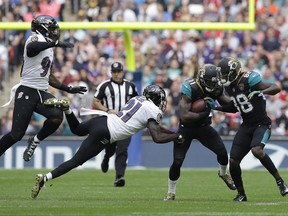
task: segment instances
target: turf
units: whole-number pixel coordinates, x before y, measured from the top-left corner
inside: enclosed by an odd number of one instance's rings
[[[199,216],[284,216],[288,215],[288,196],[284,197],[280,196],[279,191],[272,177],[265,171],[243,171],[243,177],[249,202],[237,203],[231,201],[237,193],[228,189],[224,183],[217,175],[217,170],[182,170],[181,177],[178,182],[177,189],[176,200],[167,202],[162,200],[167,191],[167,183],[168,169],[162,170],[158,169],[138,170],[127,169],[126,174],[126,186],[122,188],[117,188],[113,187],[114,176],[115,174],[114,170],[110,170],[105,174],[98,170],[75,170],[59,178],[47,182],[46,187],[42,189],[36,201],[30,197],[31,189],[34,184],[34,180],[35,174],[46,172],[47,170],[2,170],[0,172],[1,189],[0,198],[0,215],[35,215],[39,216],[43,215],[68,216],[98,215],[109,216],[113,215],[122,216],[127,215],[142,216]],[[288,171],[284,170],[280,170],[282,177],[288,181]]]

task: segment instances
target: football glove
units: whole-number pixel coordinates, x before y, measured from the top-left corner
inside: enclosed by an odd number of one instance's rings
[[[204,100],[205,100],[207,104],[207,108],[208,106],[209,108],[214,110],[216,107],[216,102],[210,97],[205,97]]]
[[[83,93],[87,92],[87,88],[83,86],[79,86],[73,87],[70,86],[68,90],[67,91],[68,93],[75,94],[79,93],[80,94],[85,94]]]
[[[74,46],[75,45],[69,42],[62,42],[58,40],[55,42],[55,46],[57,47],[68,48],[73,48]]]
[[[257,97],[263,96],[263,93],[259,90],[251,92],[248,96],[248,100],[250,101],[254,96],[259,96]]]

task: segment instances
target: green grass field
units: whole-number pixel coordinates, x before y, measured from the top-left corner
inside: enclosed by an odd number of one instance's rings
[[[211,216],[288,216],[288,197],[281,197],[272,177],[265,171],[243,171],[243,176],[246,187],[246,191],[248,198],[248,202],[242,203],[233,203],[232,200],[237,193],[228,189],[224,183],[217,175],[217,170],[189,170],[183,169],[180,180],[178,181],[176,199],[175,201],[165,202],[163,198],[167,191],[167,187],[168,169],[164,170],[155,169],[141,170],[136,170],[128,169],[126,172],[126,186],[122,188],[117,188],[113,187],[115,171],[110,169],[108,173],[104,174],[99,170],[75,170],[57,179],[49,181],[41,191],[36,201],[30,197],[31,189],[34,184],[34,176],[38,173],[46,173],[47,170],[0,170],[1,191],[0,200],[0,215],[11,215],[15,216],[28,215],[50,215],[60,216],[65,215],[70,216],[77,215],[81,216],[86,215],[113,215],[122,216],[126,215],[143,216]],[[284,179],[288,180],[288,171],[284,170],[280,170]]]

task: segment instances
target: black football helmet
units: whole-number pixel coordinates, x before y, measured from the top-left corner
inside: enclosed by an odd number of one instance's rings
[[[164,90],[160,86],[156,85],[150,85],[146,87],[143,92],[143,96],[144,96],[148,99],[152,101],[155,105],[159,107],[159,109],[163,112],[165,111],[167,103],[166,94]]]
[[[218,67],[212,64],[205,64],[201,66],[197,75],[197,78],[200,84],[204,89],[205,91],[210,92],[208,93],[215,91],[217,88],[218,90],[219,85],[221,85],[220,80],[220,67]]]
[[[48,15],[40,15],[33,19],[31,23],[31,28],[32,32],[35,32],[44,36],[46,40],[51,41],[56,41],[59,39],[60,35],[60,29],[58,24],[56,20],[52,17]]]
[[[224,57],[218,64],[218,65],[221,69],[221,83],[226,87],[228,86],[237,79],[242,70],[240,61],[235,58],[231,57]]]

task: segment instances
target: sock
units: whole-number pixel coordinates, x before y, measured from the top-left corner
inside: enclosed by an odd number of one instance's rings
[[[176,194],[176,186],[177,180],[173,181],[168,178],[168,193],[171,193]]]
[[[65,115],[70,115],[72,113],[72,109],[70,107],[69,109],[64,111]]]
[[[276,182],[278,186],[284,183],[284,181],[280,176],[280,178],[276,180]]]
[[[220,165],[219,163],[219,175],[222,176],[226,175],[227,173],[227,165]]]
[[[34,142],[39,143],[40,141],[37,136],[36,134],[34,137]]]
[[[45,180],[45,182],[53,178],[52,175],[52,173],[50,172],[46,174],[45,175],[44,182]]]

